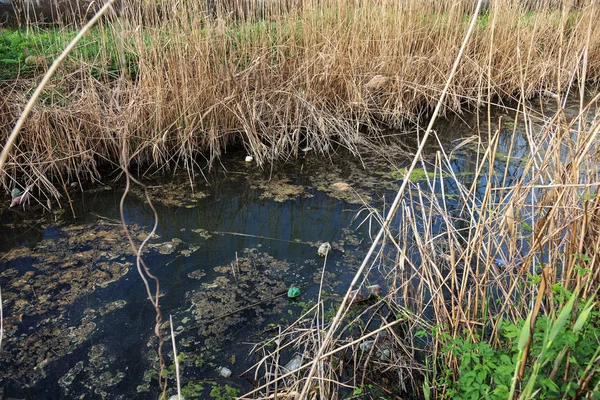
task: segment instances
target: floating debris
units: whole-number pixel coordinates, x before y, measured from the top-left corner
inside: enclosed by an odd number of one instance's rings
[[[389,360],[391,356],[391,352],[389,349],[385,348],[381,350],[378,350],[376,354],[376,355],[379,359],[383,361],[385,360]]]
[[[11,207],[16,206],[24,204],[29,201],[30,197],[29,193],[27,192],[25,192],[25,193],[15,198],[13,198],[9,207],[9,208],[13,208]]]
[[[380,297],[382,294],[382,288],[377,284],[368,286],[363,290],[362,288],[356,289],[350,292],[349,298],[352,304],[353,304],[371,299]]]
[[[221,376],[225,378],[229,378],[232,374],[232,372],[229,368],[225,367],[219,367],[218,366],[217,371]]]
[[[366,300],[367,298],[361,291],[361,289],[356,289],[352,291],[351,290],[349,297],[351,304],[352,304]]]
[[[288,298],[295,298],[299,297],[301,293],[300,289],[294,286],[293,286],[291,287],[290,287],[287,293]]]
[[[283,368],[289,372],[292,372],[298,370],[302,365],[302,357],[299,355],[295,355]]]
[[[374,343],[374,340],[365,340],[359,344],[359,347],[361,351],[369,351],[372,347]]]
[[[373,285],[367,286],[366,289],[369,297],[372,296],[381,296],[382,292],[382,287],[381,289],[380,285],[375,284]]]
[[[494,263],[498,266],[503,268],[507,266],[505,261],[502,258],[498,257],[494,259]]]
[[[318,249],[318,254],[320,257],[324,257],[328,254],[331,249],[331,245],[329,242],[325,242],[320,245]]]
[[[19,188],[14,188],[11,192],[12,201],[9,207],[10,209],[14,206],[23,205],[26,203],[28,203],[31,197],[30,192],[33,187],[34,186],[30,185],[25,188],[24,192],[21,192]]]

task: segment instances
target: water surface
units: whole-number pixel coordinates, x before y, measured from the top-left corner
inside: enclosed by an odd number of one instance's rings
[[[248,355],[252,346],[298,318],[316,299],[324,260],[317,255],[317,247],[327,240],[333,248],[327,259],[323,296],[332,304],[339,301],[366,251],[378,224],[368,218],[368,206],[382,212],[387,209],[403,177],[401,170],[411,159],[397,147],[390,148],[385,157],[367,154],[361,161],[341,152],[327,160],[308,154],[292,163],[262,170],[252,163],[244,163],[244,153],[230,153],[206,181],[197,179],[192,193],[185,173],[146,181],[158,215],[157,237],[152,238],[142,257],[160,282],[160,306],[164,321],[173,316],[182,368],[183,384],[195,388],[198,398],[209,398],[216,388],[225,393],[225,387],[242,392],[253,389],[253,375],[243,373],[257,361]],[[153,333],[155,314],[135,264],[135,259],[120,226],[119,202],[125,186],[121,181],[104,185],[88,185],[82,193],[72,189],[75,218],[68,208],[44,214],[40,205],[27,210],[3,210],[0,237],[0,269],[6,332],[0,360],[0,385],[10,397],[34,399],[47,398],[132,398],[149,399],[158,397],[156,339]],[[508,169],[507,186],[520,176],[520,164],[531,155],[522,127],[515,130],[509,113],[495,111],[493,126],[502,118],[504,126],[498,146],[499,154],[513,154],[509,164],[499,156],[495,169]],[[126,200],[125,217],[137,244],[145,238],[154,224],[154,216],[138,187]],[[441,123],[436,127],[443,149],[450,154],[458,140],[478,133],[475,115]],[[452,154],[451,167],[465,186],[473,183],[473,171],[481,154],[479,146],[467,146]],[[387,287],[381,273],[394,265],[393,255],[382,255],[369,283]],[[449,205],[459,207],[455,180],[443,175]],[[431,144],[422,164],[429,167],[440,145]],[[424,183],[425,173],[411,177],[422,190],[440,190]],[[285,294],[290,286],[300,287],[302,294],[298,300],[289,300]],[[218,367],[225,367],[234,372],[230,378],[219,376]],[[170,365],[171,347],[168,341],[163,350]],[[483,197],[486,180],[475,181]],[[166,323],[161,332],[169,334]],[[402,221],[393,222],[394,230]]]

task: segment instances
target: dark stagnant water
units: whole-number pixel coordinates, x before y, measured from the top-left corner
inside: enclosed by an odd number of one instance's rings
[[[160,304],[164,319],[173,314],[182,366],[183,386],[191,382],[202,386],[197,398],[209,398],[214,388],[228,386],[243,392],[253,388],[251,376],[241,374],[257,360],[248,356],[253,344],[273,335],[270,328],[292,322],[316,299],[323,260],[316,255],[319,244],[328,240],[334,247],[328,258],[325,296],[334,304],[345,291],[370,243],[370,223],[360,224],[366,215],[364,203],[383,209],[392,200],[401,178],[393,166],[404,167],[410,159],[396,147],[389,147],[389,160],[367,155],[362,161],[342,154],[326,159],[307,156],[264,172],[243,161],[244,154],[235,153],[223,156],[223,165],[213,170],[206,182],[198,178],[192,195],[185,173],[159,181],[147,181],[159,217],[157,234],[144,254],[145,262],[160,281]],[[0,356],[0,392],[9,397],[33,399],[87,398],[126,399],[153,399],[158,398],[156,341],[153,332],[155,315],[135,266],[134,258],[119,225],[119,203],[123,190],[122,182],[106,185],[88,185],[82,193],[75,189],[71,192],[75,218],[68,209],[44,214],[39,206],[27,211],[4,209],[1,216],[0,245],[0,283],[2,287],[6,334]],[[135,239],[143,239],[153,224],[153,216],[139,189],[127,198],[125,214]],[[475,115],[440,123],[437,128],[446,150],[451,150],[454,140],[477,133]],[[478,154],[466,148],[453,159],[453,167],[467,185]],[[499,153],[507,153],[512,140],[512,126],[508,123],[499,144]],[[515,138],[516,156],[526,156],[529,150],[521,132]],[[285,294],[291,285],[299,286],[303,292],[299,299],[291,302]],[[221,377],[216,368],[223,366],[234,372],[230,378]],[[493,116],[510,122],[509,114],[499,111]],[[385,281],[374,274],[370,281],[385,287]],[[509,168],[515,178],[519,176],[518,161]],[[454,184],[448,179],[446,190],[451,196]],[[170,354],[170,343],[165,343],[165,352]],[[438,148],[433,144],[427,152],[432,153]]]

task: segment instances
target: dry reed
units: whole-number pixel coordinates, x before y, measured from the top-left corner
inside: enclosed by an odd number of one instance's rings
[[[263,370],[272,370],[282,364],[265,345],[259,349],[263,354],[255,368],[260,385],[243,398],[336,398],[344,387],[359,388],[369,377],[381,372],[374,354],[388,348],[392,360],[386,370],[398,373],[397,389],[404,390],[411,374],[421,375],[423,367],[415,363],[415,331],[423,329],[431,333],[433,325],[440,328],[429,349],[442,365],[459,366],[459,354],[440,352],[448,337],[483,337],[492,344],[500,342],[498,324],[502,319],[518,323],[533,309],[536,314],[555,315],[556,303],[552,289],[556,283],[570,292],[578,288],[584,298],[594,295],[600,283],[599,255],[600,243],[600,201],[597,195],[600,185],[600,148],[599,144],[600,119],[596,97],[584,102],[585,85],[576,85],[580,98],[579,115],[568,117],[563,108],[574,86],[574,76],[585,77],[592,67],[586,55],[592,45],[591,24],[588,20],[580,54],[572,68],[557,74],[570,80],[568,88],[556,96],[557,110],[552,117],[540,116],[526,106],[529,62],[520,65],[518,108],[514,111],[516,124],[508,141],[501,125],[492,131],[491,112],[488,108],[487,135],[465,139],[454,151],[460,153],[460,147],[475,144],[478,150],[473,154],[476,174],[468,179],[458,177],[452,167],[452,157],[441,150],[429,170],[434,174],[424,185],[417,185],[405,196],[394,220],[400,225],[394,230],[386,229],[388,251],[396,252],[396,258],[371,263],[365,272],[356,274],[364,286],[375,267],[386,275],[390,293],[364,312],[363,319],[377,316],[381,306],[394,309],[392,322],[381,316],[380,324],[357,334],[353,327],[351,302],[342,301],[337,311],[347,325],[339,330],[335,320],[319,332],[310,313],[276,338],[278,358],[283,346],[302,356],[302,367],[283,375],[257,374]],[[400,338],[401,347],[386,343],[367,352],[363,346],[383,331]],[[317,364],[325,368],[314,382],[307,369]],[[377,249],[380,260],[385,260],[385,244]],[[443,395],[446,387],[432,387],[433,394]],[[319,338],[335,335],[336,340],[329,344]],[[350,364],[350,373],[342,374],[341,364]],[[426,161],[417,154],[413,163]],[[459,200],[450,200],[450,190]],[[536,282],[534,276],[542,276],[541,284]],[[516,175],[514,165],[518,160],[520,164]],[[518,133],[517,126],[524,126],[525,131]],[[271,393],[276,382],[278,393]]]
[[[381,124],[394,126],[426,116],[440,96],[460,44],[467,31],[472,2],[381,1],[313,1],[299,3],[263,2],[259,10],[252,3],[217,2],[214,8],[201,7],[192,2],[162,2],[160,9],[125,3],[119,18],[99,28],[100,51],[92,63],[84,52],[70,57],[46,90],[47,100],[33,108],[9,162],[1,173],[5,187],[36,185],[39,193],[56,194],[55,182],[100,178],[99,166],[131,164],[154,170],[183,166],[193,175],[199,172],[201,154],[209,165],[234,142],[243,145],[259,163],[296,156],[300,148],[309,147],[320,154],[340,146],[358,155],[362,145],[377,140]],[[498,316],[514,321],[527,315],[538,295],[538,286],[527,277],[545,271],[546,288],[558,282],[565,288],[582,287],[582,296],[591,295],[600,280],[598,265],[600,239],[599,160],[598,139],[600,124],[595,102],[583,103],[583,85],[600,74],[600,35],[592,28],[599,15],[593,0],[568,9],[543,0],[526,10],[518,1],[497,1],[480,17],[442,105],[442,112],[460,112],[466,108],[515,97],[520,104],[516,117],[525,123],[524,145],[530,150],[517,177],[507,168],[519,143],[511,140],[503,170],[496,170],[500,132],[489,129],[486,136],[469,140],[478,145],[476,174],[468,183],[456,176],[449,155],[439,152],[434,165],[435,177],[425,187],[415,186],[398,208],[399,228],[383,230],[398,255],[392,263],[371,262],[358,284],[364,286],[371,268],[383,269],[390,285],[385,298],[348,322],[375,317],[378,322],[358,333],[324,321],[322,303],[277,337],[275,352],[264,345],[256,350],[262,355],[255,371],[261,386],[245,397],[286,398],[320,395],[335,399],[343,386],[358,387],[371,371],[396,374],[398,383],[411,385],[411,375],[424,368],[415,361],[414,331],[438,325],[453,336],[491,326],[490,343],[496,341]],[[551,119],[538,122],[524,101],[536,93],[550,93],[559,105],[575,87],[582,93],[579,117],[568,119],[560,108]],[[25,82],[3,87],[6,94],[0,106],[0,124],[7,133],[26,101]],[[281,369],[280,353],[291,349],[301,357],[302,367],[289,372]],[[448,175],[457,189],[460,214],[450,214],[447,195]],[[120,71],[110,74],[106,48],[117,46]],[[439,337],[433,339],[432,353],[456,366],[456,355],[439,353],[444,341]],[[543,313],[554,307],[551,290],[538,306]],[[360,345],[373,338],[371,350],[361,353]],[[349,302],[344,302],[338,314],[348,318]],[[345,364],[354,372],[353,380],[346,381]],[[582,267],[592,271],[587,276],[579,273]]]
[[[193,176],[234,144],[244,146],[260,166],[269,160],[295,157],[301,148],[310,148],[320,154],[341,147],[357,155],[363,144],[377,141],[381,126],[398,126],[426,115],[438,99],[458,46],[467,29],[472,2],[394,1],[345,1],[339,0],[290,2],[268,1],[260,2],[208,1],[210,7],[194,2],[161,2],[159,9],[143,3],[123,3],[120,17],[107,21],[95,32],[95,38],[73,54],[44,91],[43,102],[36,105],[25,124],[15,152],[1,175],[5,187],[35,185],[38,194],[59,197],[54,183],[101,179],[100,167],[119,165],[119,138],[125,135],[132,164],[147,170],[167,170],[181,165]],[[537,2],[529,11],[518,1],[497,1],[480,17],[462,63],[444,101],[442,112],[455,112],[522,93],[526,98],[540,92],[561,93],[574,77],[569,74],[583,56],[586,39],[587,80],[598,79],[600,35],[587,29],[598,16],[591,0],[571,9],[557,8],[555,2]],[[7,133],[22,110],[27,98],[27,82],[19,81],[1,88],[5,95],[0,103],[0,131]]]
[[[398,390],[419,391],[413,379],[423,375],[425,367],[417,362],[418,349],[431,351],[443,365],[458,366],[460,355],[440,351],[450,337],[483,337],[493,345],[501,340],[498,324],[503,320],[518,323],[533,309],[541,315],[556,315],[555,284],[574,292],[578,287],[583,298],[593,296],[600,285],[600,199],[597,195],[600,188],[600,114],[596,96],[581,107],[579,115],[567,117],[561,108],[551,117],[541,118],[526,107],[516,111],[515,118],[531,122],[515,124],[513,136],[502,133],[502,125],[489,132],[489,141],[477,136],[462,141],[454,151],[460,153],[460,147],[476,145],[478,150],[473,154],[476,174],[467,178],[457,176],[451,166],[453,157],[441,150],[428,170],[433,173],[425,184],[417,185],[405,196],[394,220],[399,226],[387,231],[387,244],[378,248],[379,260],[359,276],[362,288],[374,273],[385,275],[389,294],[366,308],[342,302],[338,310],[344,320],[339,330],[330,321],[320,327],[315,322],[320,316],[313,309],[291,326],[258,348],[259,360],[254,370],[259,385],[243,398],[337,398],[344,387],[358,388],[370,379],[381,384],[381,376],[397,375],[388,385]],[[301,367],[293,372],[266,373],[281,368],[283,352],[301,355]],[[438,326],[439,337],[432,337],[431,347],[425,348],[416,341],[414,335],[418,330],[433,331],[433,326]],[[312,382],[308,369],[317,360],[323,368],[322,376]],[[333,333],[335,338],[322,355],[325,333]],[[445,386],[436,386],[431,391],[439,396],[444,394]],[[356,332],[357,321],[366,321],[366,328]],[[277,358],[270,347],[269,343],[277,343]],[[385,348],[390,352],[386,359],[380,355]],[[526,126],[525,132],[517,133],[517,126]],[[309,389],[303,397],[299,393],[308,385]],[[518,175],[511,167],[520,164]],[[534,276],[543,277],[539,283]],[[277,382],[277,396],[273,391]]]

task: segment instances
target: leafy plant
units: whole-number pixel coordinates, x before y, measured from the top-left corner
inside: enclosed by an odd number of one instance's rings
[[[0,31],[0,81],[14,79],[18,77],[29,73],[33,70],[33,66],[25,61],[29,54],[29,49],[34,47],[34,40],[32,36],[27,36],[24,31],[4,29]]]
[[[50,62],[59,55],[76,34],[75,30],[41,29],[32,29],[30,31],[7,29],[0,30],[0,81],[4,81],[32,77],[37,67]],[[97,79],[105,78],[112,79],[118,77],[121,72],[121,64],[117,41],[114,31],[101,27],[92,29],[87,38],[82,39],[78,46],[70,55],[65,68],[70,69],[69,65],[74,68],[80,68],[82,64],[90,65],[90,75]],[[138,70],[138,56],[131,51],[123,51],[124,61],[127,72],[133,80],[137,77]]]
[[[449,335],[434,331],[440,339],[446,342],[442,349],[442,353],[455,355],[459,363],[456,369],[446,365],[440,367],[438,376],[428,377],[427,386],[431,382],[444,389],[437,392],[438,398],[473,399],[488,398],[499,399],[514,398],[515,394],[521,399],[538,398],[574,398],[588,394],[595,398],[600,398],[598,391],[600,380],[597,371],[600,364],[600,313],[595,309],[596,303],[591,299],[586,302],[574,316],[573,313],[577,299],[576,292],[566,297],[561,287],[554,290],[562,294],[559,298],[568,300],[556,316],[546,315],[538,317],[531,333],[530,317],[517,323],[499,323],[501,332],[499,345],[493,347],[482,337],[476,337],[469,333],[453,338]],[[528,355],[523,352],[531,334],[533,334],[532,344]],[[519,379],[519,370],[524,362],[522,379]]]
[[[211,398],[218,400],[231,400],[235,398],[239,395],[240,391],[239,389],[226,385],[222,386],[218,385],[214,385],[211,390],[209,394]]]
[[[188,382],[181,390],[181,394],[185,399],[189,399],[200,398],[200,396],[203,390],[204,390],[204,386],[199,382],[191,381],[193,382]]]

